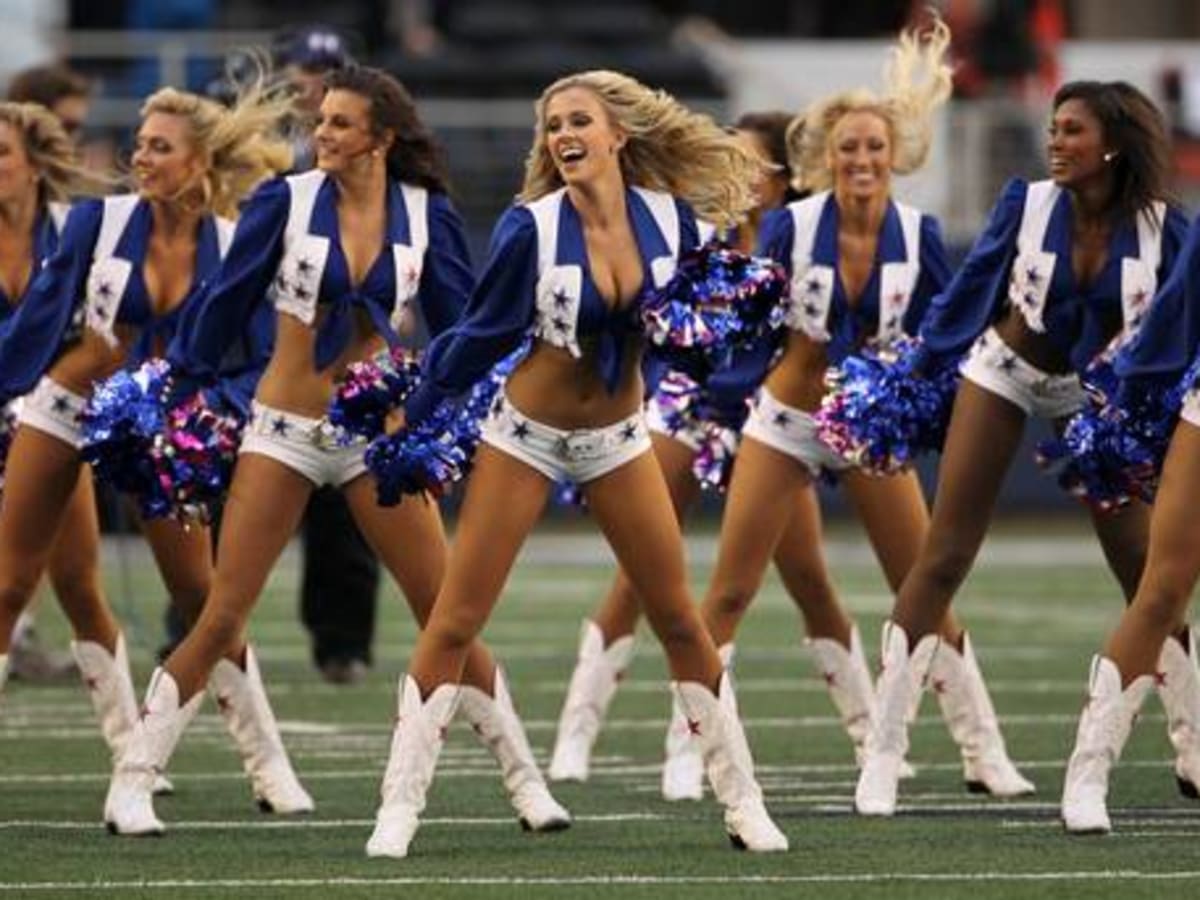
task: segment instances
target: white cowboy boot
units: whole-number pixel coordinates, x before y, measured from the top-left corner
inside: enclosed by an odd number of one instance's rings
[[[601,630],[591,621],[585,619],[582,626],[577,660],[560,717],[556,738],[548,773],[551,780],[585,782],[589,775],[591,753],[606,714],[621,679],[632,658],[635,647],[633,634],[619,638],[606,648]]]
[[[1180,793],[1191,799],[1200,799],[1200,681],[1200,671],[1197,667],[1194,633],[1188,627],[1186,649],[1173,637],[1168,637],[1161,651],[1156,679],[1159,694],[1168,718],[1168,735],[1176,753],[1175,774]]]
[[[907,715],[912,703],[912,693],[919,691],[924,678],[921,669],[931,657],[937,655],[939,638],[936,634],[925,635],[910,656],[908,636],[903,628],[889,620],[884,625],[881,638],[882,648],[881,670],[876,687],[875,711],[871,729],[864,744],[865,755],[855,793],[855,807],[858,814],[872,816],[892,816],[895,811],[900,774],[909,747]]]
[[[140,717],[131,732],[111,780],[105,803],[104,818],[109,831],[116,835],[141,836],[162,834],[165,828],[155,814],[152,801],[155,777],[161,774],[182,733],[203,701],[203,692],[198,692],[184,705],[180,707],[178,685],[165,669],[157,668],[152,676]]]
[[[993,706],[975,656],[969,634],[963,631],[961,653],[949,643],[941,643],[929,669],[928,681],[939,703],[943,718],[952,737],[959,747],[963,765],[963,775],[968,791],[1009,798],[1032,794],[1037,788],[1020,774],[1008,755]]]
[[[367,856],[401,858],[407,856],[408,848],[417,829],[419,816],[425,807],[426,797],[446,733],[459,699],[460,687],[450,683],[439,685],[423,703],[416,680],[407,674],[401,682],[396,721],[389,758],[381,790],[381,805],[377,813],[375,828],[366,846]]]
[[[494,698],[477,688],[463,685],[458,713],[465,718],[500,765],[506,790],[523,828],[535,832],[564,830],[571,825],[571,816],[551,795],[534,758],[522,724],[514,707],[502,669],[497,666],[494,677]]]
[[[0,654],[0,692],[3,692],[8,676],[8,654]]]
[[[1079,722],[1075,745],[1067,766],[1061,805],[1061,815],[1066,830],[1075,833],[1109,833],[1111,825],[1106,806],[1109,774],[1129,735],[1138,710],[1154,682],[1150,675],[1139,676],[1122,691],[1120,672],[1111,660],[1098,655],[1093,657],[1089,681],[1089,694]]]
[[[245,672],[228,659],[221,659],[213,669],[209,682],[210,691],[242,758],[244,768],[250,779],[255,799],[262,811],[283,814],[309,813],[314,809],[314,802],[297,778],[283,745],[276,720],[267,697],[253,648],[247,643],[245,650]]]
[[[852,625],[849,650],[836,640],[829,638],[806,638],[805,643],[809,650],[815,666],[826,685],[831,699],[839,713],[845,730],[853,745],[856,762],[861,769],[863,761],[863,745],[869,732],[874,708],[874,688],[857,626]],[[915,774],[909,763],[903,762],[901,769],[900,778],[911,778]],[[910,723],[915,717],[915,711],[908,716]]]
[[[110,654],[100,643],[89,641],[71,641],[71,651],[99,721],[103,737],[110,751],[113,767],[118,764],[138,717],[138,707],[133,687],[124,634],[119,632],[114,652]],[[173,792],[173,787],[166,777],[160,774],[155,777],[154,794],[165,795]]]
[[[704,765],[699,744],[689,727],[688,719],[681,706],[677,694],[672,693],[672,711],[665,741],[665,752],[661,783],[661,791],[663,798],[669,801],[701,800],[703,796]],[[731,671],[735,655],[735,644],[726,642],[717,649],[724,669]]]
[[[706,772],[714,793],[723,807],[726,830],[734,847],[755,852],[774,852],[788,850],[788,839],[776,826],[765,809],[761,789],[754,776],[752,756],[739,717],[729,671],[724,671],[715,696],[705,685],[695,682],[672,682],[672,688],[687,719],[689,730],[700,746]]]

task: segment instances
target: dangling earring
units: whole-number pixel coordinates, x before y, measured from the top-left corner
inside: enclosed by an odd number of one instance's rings
[[[1109,151],[1103,154],[1103,159],[1106,163],[1114,160],[1118,155],[1116,151]]]

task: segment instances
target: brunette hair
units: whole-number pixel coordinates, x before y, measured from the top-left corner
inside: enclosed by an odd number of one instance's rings
[[[324,81],[327,90],[346,90],[369,100],[372,129],[378,136],[390,129],[395,136],[387,155],[387,171],[392,178],[424,187],[431,191],[445,193],[449,191],[448,171],[441,146],[419,117],[413,98],[399,81],[384,71],[371,67],[352,65],[326,73]]]
[[[1100,123],[1104,139],[1115,154],[1109,163],[1113,170],[1114,192],[1110,202],[1115,218],[1133,219],[1139,212],[1149,210],[1155,201],[1170,201],[1168,186],[1170,171],[1170,143],[1165,122],[1159,110],[1140,90],[1125,82],[1074,81],[1062,85],[1055,94],[1052,106],[1056,110],[1068,100],[1078,100],[1085,104]]]

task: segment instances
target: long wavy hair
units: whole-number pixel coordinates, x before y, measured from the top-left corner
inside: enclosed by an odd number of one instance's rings
[[[669,193],[688,201],[698,217],[725,227],[741,220],[756,203],[752,187],[762,168],[761,161],[741,147],[737,140],[708,116],[692,112],[664,91],[654,90],[619,72],[595,70],[569,75],[551,84],[536,102],[534,137],[526,162],[524,183],[517,200],[528,203],[563,186],[546,143],[546,107],[551,97],[564,90],[581,87],[597,95],[613,122],[627,137],[618,157],[626,183]]]
[[[77,162],[73,143],[57,118],[46,107],[33,103],[0,101],[0,120],[14,130],[21,139],[30,164],[38,174],[38,201],[40,205],[54,201],[64,202],[77,195],[102,193],[114,183],[114,178],[86,171]]]
[[[1062,85],[1055,94],[1052,107],[1056,110],[1064,103],[1074,99],[1084,103],[1101,124],[1104,139],[1116,154],[1109,163],[1113,173],[1114,188],[1110,208],[1115,219],[1132,219],[1141,211],[1149,209],[1154,201],[1172,202],[1168,187],[1171,168],[1169,139],[1165,122],[1158,108],[1140,90],[1125,82],[1074,81]]]
[[[195,145],[205,155],[206,167],[200,182],[199,210],[231,217],[236,216],[238,203],[263,179],[290,169],[292,162],[292,150],[282,135],[282,126],[294,112],[292,98],[280,87],[261,77],[243,87],[228,108],[211,99],[169,87],[158,90],[145,101],[141,109],[142,119],[154,113],[178,116],[187,122]],[[190,196],[193,186],[188,185],[179,200],[193,202]]]
[[[440,145],[419,117],[413,98],[400,82],[382,70],[363,66],[350,66],[330,71],[324,78],[326,90],[346,90],[369,100],[372,129],[377,136],[390,129],[395,135],[386,159],[388,175],[398,180],[418,185],[435,192],[448,193],[449,179],[444,154]]]
[[[949,98],[952,88],[952,67],[946,62],[951,36],[948,26],[936,14],[928,30],[910,29],[902,32],[885,65],[883,90],[878,94],[867,88],[851,89],[814,102],[790,127],[787,140],[797,190],[823,190],[832,186],[833,176],[829,168],[828,147],[837,124],[848,113],[866,111],[878,115],[887,123],[892,142],[892,170],[898,174],[908,174],[920,168],[927,159],[933,136],[933,113]]]

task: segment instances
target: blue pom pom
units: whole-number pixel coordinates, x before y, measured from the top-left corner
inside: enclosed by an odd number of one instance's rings
[[[170,365],[163,360],[154,358],[133,371],[122,371],[98,385],[83,412],[84,443],[80,454],[91,465],[99,478],[134,496],[144,517],[208,521],[211,507],[223,497],[231,480],[243,423],[240,417],[198,391],[181,398],[174,396]]]
[[[885,350],[868,350],[857,356],[849,356],[825,375],[829,389],[815,418],[820,439],[844,460],[872,474],[893,474],[911,465],[922,453],[939,452],[944,442],[959,378],[957,363],[943,365],[921,374],[914,373],[919,345],[914,339],[903,339]]]
[[[1088,404],[1071,418],[1059,437],[1040,442],[1034,455],[1040,467],[1055,475],[1060,487],[1083,502],[1103,512],[1121,508],[1135,499],[1153,503],[1159,476],[1185,393],[1197,378],[1196,362],[1177,385],[1167,390],[1141,389],[1128,382],[1123,389],[1107,359],[1100,359],[1081,376],[1088,391]]]
[[[639,315],[652,352],[667,360],[671,367],[698,376],[727,362],[732,351],[780,328],[785,318],[784,298],[788,280],[782,267],[770,260],[746,255],[714,240],[682,256],[674,275],[662,288],[654,290],[639,303]]]
[[[507,378],[529,349],[528,340],[497,364],[470,392],[461,406],[444,400],[426,420],[391,435],[376,436],[367,450],[365,461],[377,484],[377,498],[381,506],[397,505],[407,494],[430,493],[438,497],[467,475],[481,435],[481,425]]]
[[[368,360],[352,363],[340,381],[328,412],[328,420],[343,431],[349,440],[357,436],[370,440],[383,433],[387,416],[400,406],[407,397],[420,384],[421,374],[418,353],[404,348],[398,347],[380,352]]]

